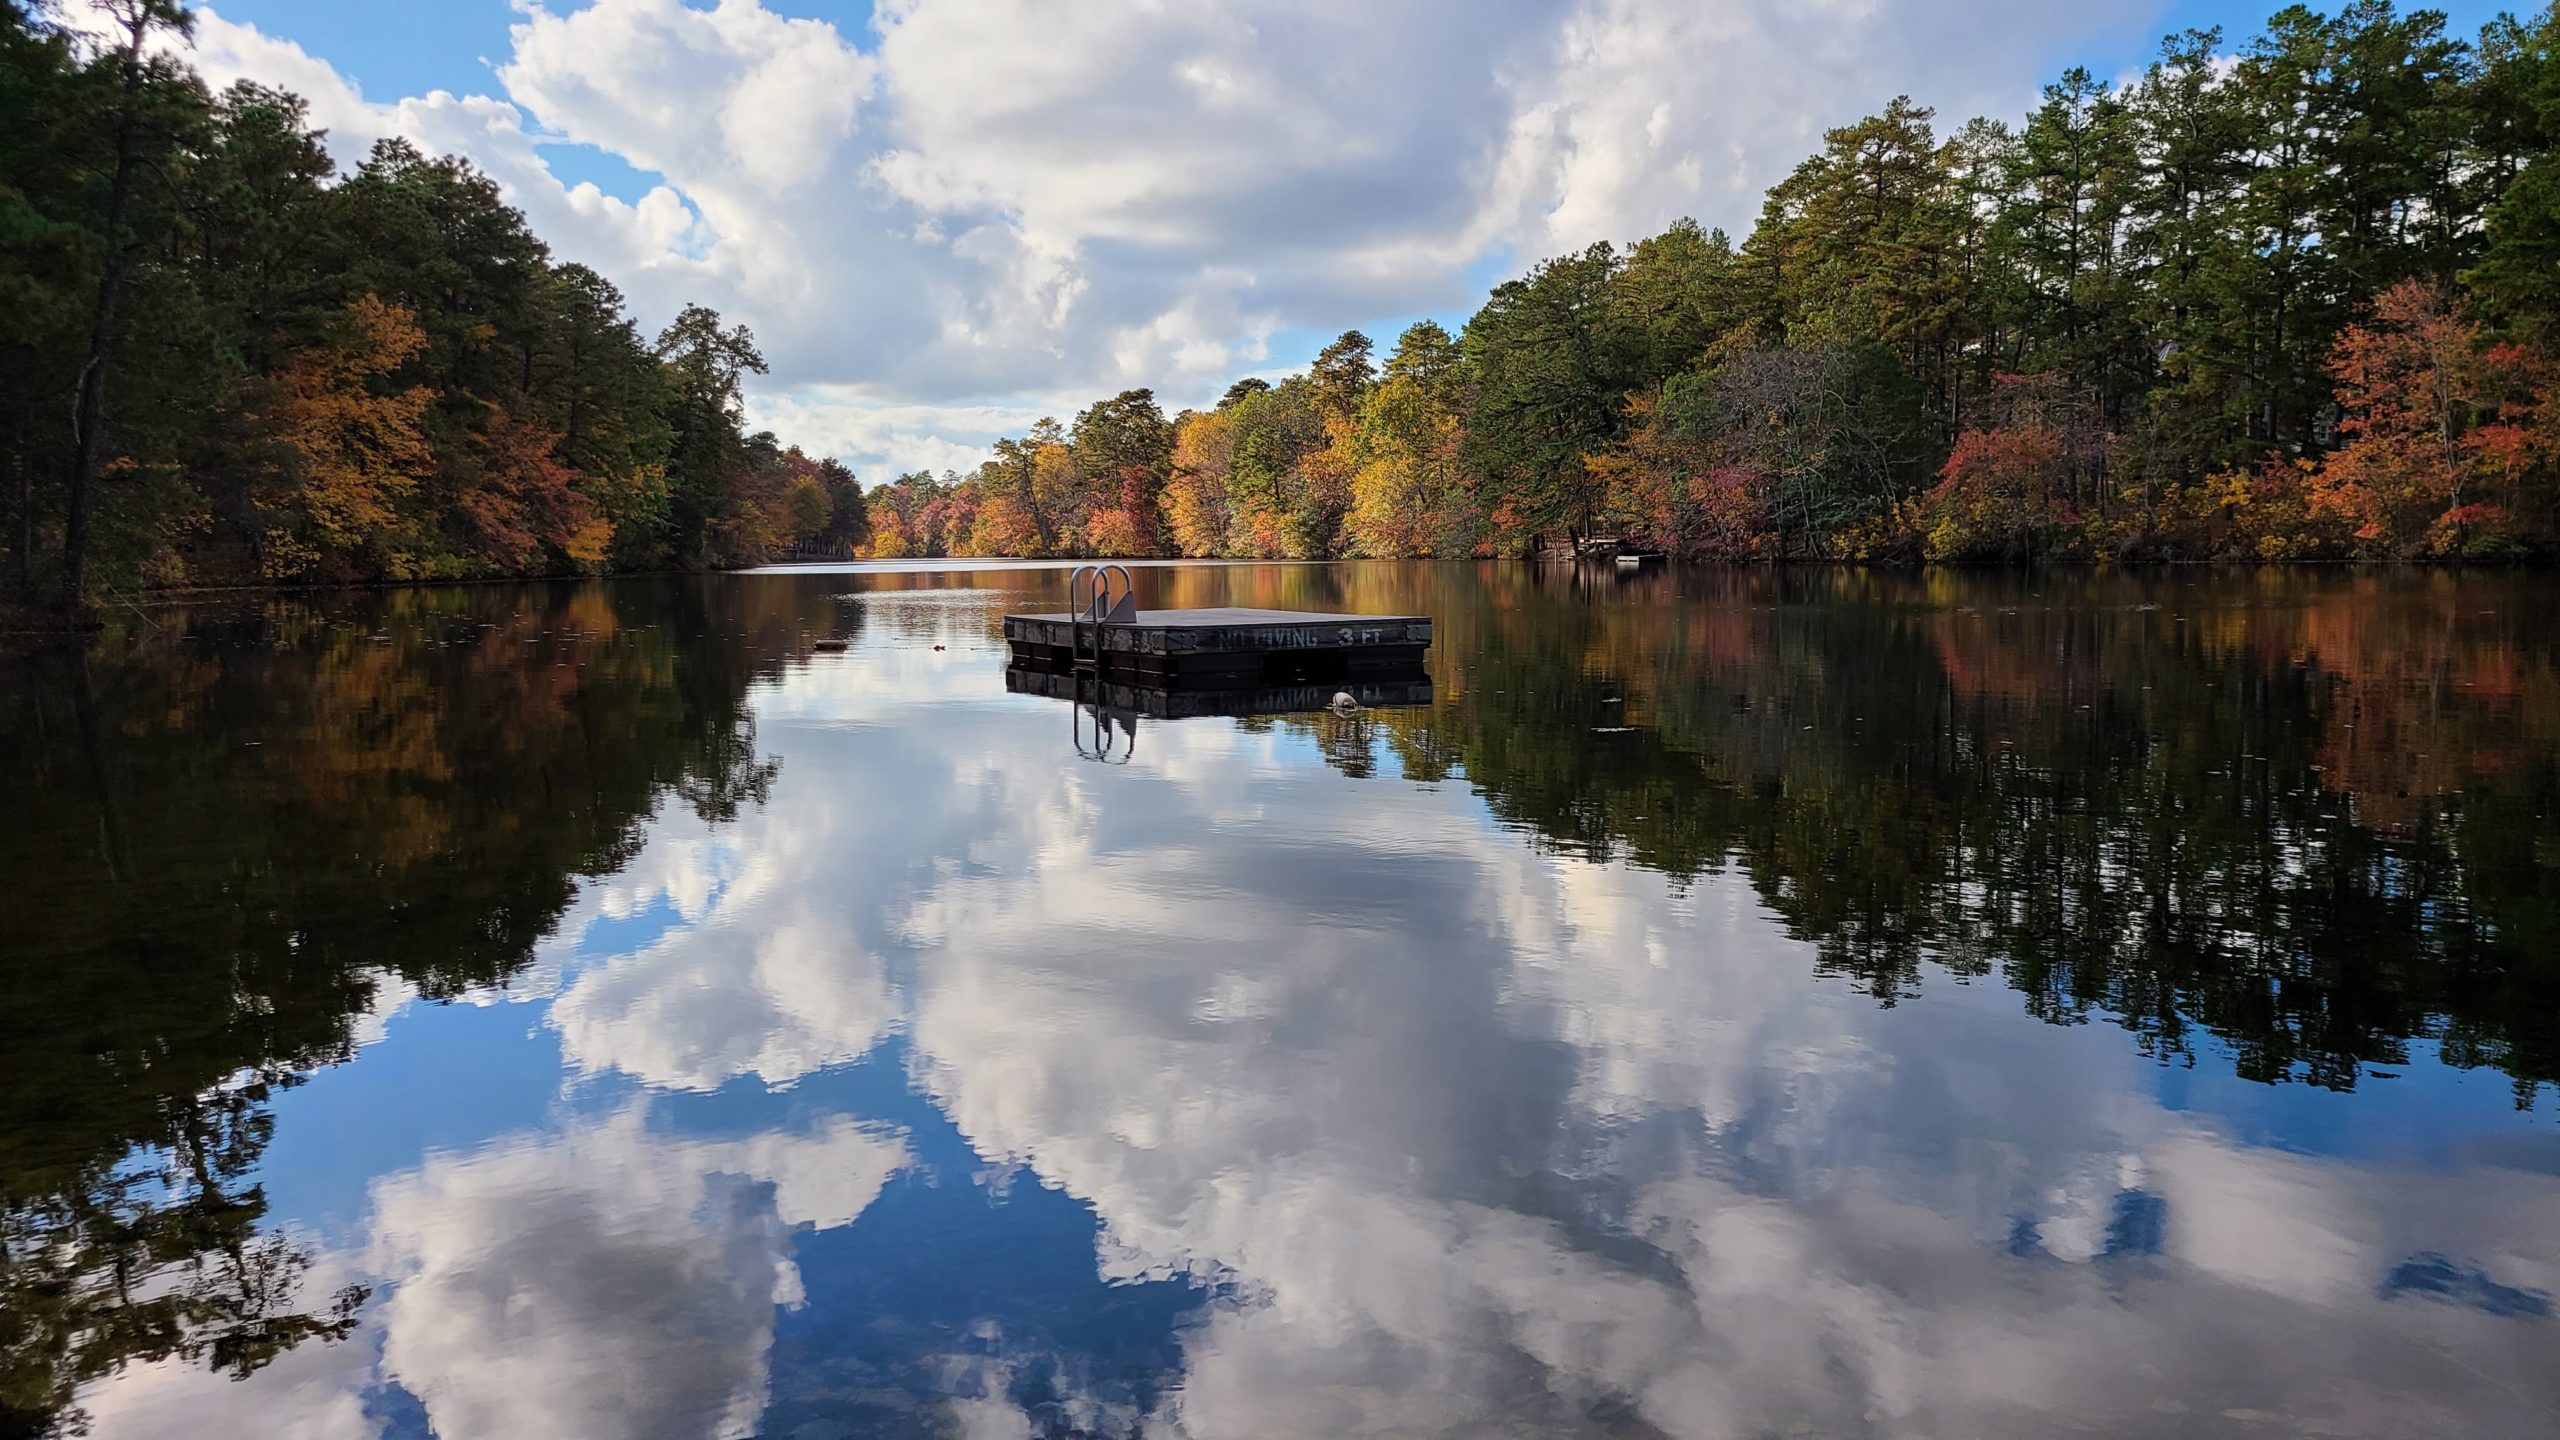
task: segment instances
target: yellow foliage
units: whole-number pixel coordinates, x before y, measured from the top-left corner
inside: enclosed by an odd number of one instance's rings
[[[583,570],[594,571],[602,567],[614,534],[613,523],[601,513],[592,513],[570,533],[561,547],[563,554]]]
[[[1348,454],[1350,503],[1344,524],[1350,553],[1377,558],[1408,558],[1437,554],[1445,535],[1456,527],[1456,459],[1460,430],[1457,414],[1414,377],[1397,375],[1375,386],[1363,400],[1357,428],[1328,425],[1329,445]]]
[[[1172,540],[1180,555],[1199,557],[1223,553],[1232,527],[1226,480],[1232,463],[1233,429],[1231,414],[1223,410],[1185,413],[1176,426],[1172,476],[1164,491],[1164,509]]]
[[[865,552],[868,558],[885,560],[909,558],[913,553],[912,538],[905,520],[893,510],[883,508],[873,513],[871,519],[871,537]]]

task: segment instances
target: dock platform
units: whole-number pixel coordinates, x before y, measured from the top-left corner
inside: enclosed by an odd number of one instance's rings
[[[1227,688],[1420,675],[1432,634],[1432,620],[1418,616],[1380,616],[1220,607],[1182,610],[1121,610],[1101,620],[1067,611],[1006,616],[1002,625],[1016,667],[1062,673],[1076,669],[1080,647],[1085,666],[1105,678],[1165,688]]]

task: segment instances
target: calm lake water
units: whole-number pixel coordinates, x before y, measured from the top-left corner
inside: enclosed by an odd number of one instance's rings
[[[1628,580],[1459,564],[1156,568],[1139,573],[1145,603],[1414,612],[1437,618],[1428,703],[1359,714],[1132,721],[1006,690],[998,616],[1062,594],[1055,569],[887,569],[229,602],[151,611],[88,655],[0,662],[0,1206],[0,1436],[83,1417],[98,1437],[1611,1436],[2554,1435],[2560,1415],[2560,578],[2487,575],[1646,573]]]

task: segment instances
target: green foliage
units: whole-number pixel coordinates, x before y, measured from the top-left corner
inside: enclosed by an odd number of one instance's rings
[[[1497,527],[1524,540],[1541,532],[1591,535],[1599,511],[1600,488],[1584,461],[1616,441],[1624,431],[1624,395],[1641,373],[1651,347],[1613,295],[1621,266],[1616,252],[1604,241],[1577,255],[1547,261],[1522,280],[1502,284],[1463,331],[1462,350],[1475,387],[1463,454],[1471,470],[1480,477]]]
[[[52,592],[77,564],[88,588],[268,579],[369,580],[736,564],[813,537],[793,528],[819,509],[790,503],[792,476],[816,462],[743,434],[737,377],[762,368],[744,331],[689,309],[656,348],[643,341],[612,284],[581,265],[556,265],[489,178],[465,163],[385,140],[353,175],[337,176],[298,96],[245,83],[212,97],[178,59],[113,49],[91,56],[37,11],[0,5],[0,586],[26,597]],[[391,363],[348,370],[347,315],[397,315],[404,339]],[[393,432],[318,421],[397,401],[410,409],[369,465],[350,463],[339,442]],[[183,30],[187,13],[155,0],[111,9],[118,24]],[[350,517],[363,533],[311,534],[313,515]],[[67,438],[62,417],[86,413],[94,389],[97,421]],[[352,377],[322,396],[312,382],[330,372]]]
[[[15,5],[0,18],[0,585],[38,595],[74,567],[107,587],[224,579],[358,579],[730,566],[800,544],[890,554],[1150,555],[1525,554],[1595,537],[1686,554],[1777,559],[2005,555],[2291,559],[2381,552],[2458,560],[2560,549],[2560,365],[2560,22],[2550,7],[2460,39],[2436,12],[2347,0],[2333,13],[2286,7],[2246,42],[2189,29],[2123,85],[2069,69],[2019,121],[1951,125],[1904,97],[1835,130],[1775,187],[1741,241],[1693,223],[1547,260],[1496,289],[1453,342],[1438,325],[1409,330],[1382,366],[1367,334],[1346,330],[1297,375],[1238,379],[1211,410],[1170,417],[1140,388],[1004,441],[972,475],[901,479],[886,507],[743,423],[742,386],[764,367],[751,335],[696,306],[650,341],[603,276],[559,263],[472,166],[387,140],[351,176],[335,177],[298,98],[245,84],[212,98],[180,64],[138,51],[88,56]],[[2364,417],[2332,373],[2341,344],[2363,344],[2378,297],[2412,281],[2473,321],[2474,361],[2531,381],[2502,403],[2495,503],[2416,477],[2379,474],[2373,446],[2331,474]],[[296,517],[339,513],[311,477],[357,476],[296,442],[366,432],[312,425],[310,378],[360,304],[408,317],[416,353],[329,397],[345,415],[423,394],[417,450],[404,443],[359,543],[316,543]],[[1982,421],[2024,383],[2074,414],[2072,460],[2048,494],[2040,437]],[[2445,496],[2377,549],[2327,498],[2346,491]],[[67,446],[55,418],[104,376],[96,445]],[[135,24],[183,23],[161,0],[135,0]],[[92,322],[108,289],[124,297],[104,331]]]
[[[1438,323],[1426,320],[1407,328],[1385,366],[1384,377],[1363,394],[1348,438],[1353,506],[1345,521],[1349,546],[1356,554],[1381,558],[1470,553],[1480,535],[1482,520],[1458,456],[1463,399],[1461,361],[1456,341]]]
[[[1822,148],[1773,188],[1743,243],[1684,219],[1623,249],[1605,243],[1545,262],[1493,291],[1452,354],[1429,342],[1373,375],[1367,336],[1346,332],[1298,376],[1237,381],[1213,411],[1177,418],[1163,548],[1187,554],[1287,555],[1544,553],[1587,537],[1729,559],[2328,558],[2378,553],[2452,559],[2550,553],[2560,542],[2560,413],[2548,348],[2560,344],[2560,99],[2553,13],[2491,24],[2475,45],[2446,34],[2441,14],[2352,0],[2332,15],[2291,6],[2237,47],[2215,29],[2169,35],[2143,75],[2121,86],[2072,68],[2017,125],[1975,119],[1941,135],[1931,112],[1905,98],[1825,134]],[[2410,450],[2346,445],[2392,397],[2338,383],[2339,347],[2366,347],[2380,297],[2407,282],[2487,322],[2429,371],[2520,376],[2496,427],[2447,431],[2494,479],[2495,497],[2376,465],[2443,469]],[[2351,492],[2437,497],[2435,508],[2399,517],[2411,539],[2376,548],[2332,497]]]
[[[1301,462],[1324,442],[1324,412],[1316,385],[1304,376],[1292,376],[1281,384],[1249,393],[1229,407],[1233,459],[1226,487],[1234,507],[1235,553],[1262,556],[1316,553],[1290,543],[1314,527],[1308,522],[1317,514],[1311,486],[1300,473]]]
[[[1346,331],[1321,350],[1309,368],[1309,378],[1318,402],[1329,417],[1346,417],[1353,414],[1377,376],[1372,362],[1373,342],[1359,330]]]
[[[1747,288],[1740,279],[1740,260],[1723,230],[1702,231],[1693,220],[1682,218],[1658,235],[1636,242],[1614,280],[1615,301],[1627,324],[1641,335],[1644,352],[1638,366],[1639,383],[1658,383],[1685,367],[1721,337],[1745,326]]]
[[[2473,90],[2475,129],[2481,140],[2482,188],[2487,195],[2485,240],[2478,264],[2465,277],[2490,317],[2525,338],[2547,346],[2560,342],[2560,146],[2560,10],[2549,10],[2531,27],[2505,19],[2484,33],[2482,70]]]

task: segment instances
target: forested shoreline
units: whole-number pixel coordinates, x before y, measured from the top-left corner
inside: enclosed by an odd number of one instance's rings
[[[484,174],[393,140],[339,176],[297,96],[242,83],[216,96],[150,38],[187,27],[175,0],[117,0],[123,31],[80,38],[46,4],[0,0],[0,586],[37,605],[153,586],[410,581],[729,567],[805,550],[864,556],[1513,557],[1596,536],[1685,558],[1752,561],[2511,560],[2560,554],[2560,27],[2551,8],[2456,38],[2438,13],[2358,0],[2332,15],[2290,7],[2245,43],[2191,29],[2124,85],[2069,70],[2022,121],[1945,125],[1906,99],[1841,129],[1773,190],[1742,240],[1683,221],[1650,238],[1552,258],[1498,288],[1457,333],[1423,320],[1386,353],[1348,331],[1297,375],[1239,380],[1213,408],[1171,415],[1139,388],[999,443],[973,474],[906,474],[868,492],[845,466],[746,430],[741,385],[764,367],[751,335],[699,306],[646,335],[605,276],[554,259]]]
[[[610,281],[584,265],[557,263],[490,179],[466,163],[385,140],[353,174],[338,175],[299,96],[243,83],[214,96],[182,61],[152,49],[157,37],[189,28],[175,0],[116,0],[117,33],[76,35],[52,7],[0,0],[0,585],[41,606],[146,586],[406,581],[717,567],[759,561],[788,544],[850,539],[829,529],[836,508],[858,523],[859,488],[849,469],[745,429],[740,383],[765,367],[749,332],[691,306],[655,335],[644,334]]]
[[[2072,68],[2019,123],[1976,119],[1948,130],[1906,98],[1840,129],[1772,191],[1743,240],[1684,221],[1626,247],[1597,243],[1500,286],[1455,336],[1429,320],[1406,329],[1380,364],[1369,336],[1346,332],[1299,375],[1239,381],[1213,409],[1167,418],[1141,390],[1005,442],[972,476],[907,474],[869,494],[873,555],[1138,554],[1269,557],[1518,555],[1596,535],[1690,559],[1883,561],[2166,560],[2501,560],[2551,556],[2560,542],[2560,42],[2552,8],[2455,38],[2440,13],[2356,0],[2333,15],[2288,7],[2245,44],[2208,29],[2170,35],[2143,74],[2119,86]]]

